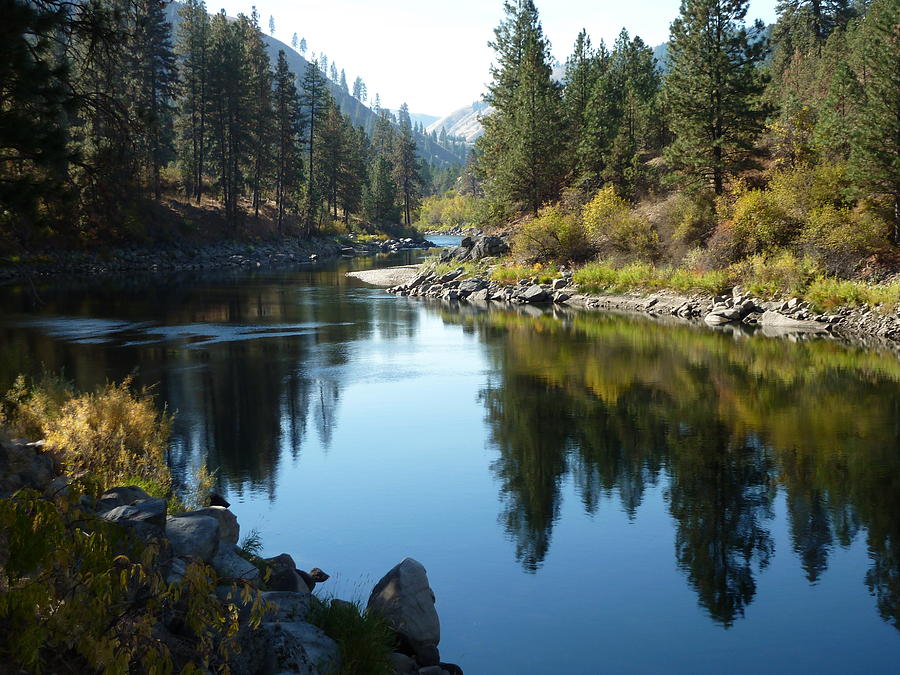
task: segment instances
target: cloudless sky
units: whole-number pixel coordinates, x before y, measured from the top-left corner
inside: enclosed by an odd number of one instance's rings
[[[487,45],[503,15],[502,0],[333,0],[256,0],[262,29],[268,33],[269,15],[275,16],[275,37],[288,44],[294,32],[306,38],[309,48],[307,55],[323,52],[346,72],[350,85],[358,74],[368,85],[370,99],[378,91],[385,107],[396,109],[405,101],[412,112],[443,116],[480,98],[488,81],[493,52]],[[679,0],[536,0],[545,33],[551,42],[554,57],[564,63],[581,28],[586,28],[595,44],[602,38],[609,46],[623,27],[653,47],[667,40],[670,22],[678,15]],[[255,0],[207,0],[210,13],[224,8],[230,16],[249,12]],[[776,0],[751,0],[748,20],[774,21]]]

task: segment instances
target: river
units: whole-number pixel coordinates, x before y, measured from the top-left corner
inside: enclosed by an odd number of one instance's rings
[[[407,555],[427,567],[442,623],[441,654],[474,675],[507,673],[896,672],[900,649],[900,363],[896,357],[824,340],[798,341],[740,337],[702,327],[659,323],[639,317],[527,308],[485,310],[396,297],[345,276],[347,270],[412,262],[424,254],[414,253],[286,269],[67,280],[39,285],[37,299],[27,287],[0,287],[0,385],[7,386],[17,372],[59,371],[85,389],[132,373],[177,414],[169,452],[174,474],[186,482],[201,463],[213,469],[245,532],[258,529],[267,556],[289,551],[306,570],[316,565],[333,575],[321,592],[365,600],[374,581]]]

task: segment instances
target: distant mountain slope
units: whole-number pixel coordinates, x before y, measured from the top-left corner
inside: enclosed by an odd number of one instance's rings
[[[439,119],[438,116],[426,114],[409,112],[409,115],[414,125],[417,123],[421,123],[423,127],[427,127]],[[399,110],[390,110],[394,115],[398,114]]]
[[[427,127],[426,131],[439,133],[445,128],[448,135],[462,138],[468,143],[474,143],[484,132],[478,117],[491,113],[491,109],[487,104],[481,101],[477,101],[468,106],[458,109],[449,115],[434,122]]]
[[[343,113],[349,117],[355,126],[363,126],[370,134],[377,118],[376,113],[345,91],[337,84],[329,80],[328,84],[332,95]],[[427,135],[415,134],[419,156],[442,168],[452,164],[465,164],[466,158],[463,153],[454,153],[436,143]],[[310,62],[286,44],[264,33],[263,37],[272,63],[276,63],[279,50],[284,50],[290,70],[297,76],[299,86]],[[172,2],[167,8],[167,16],[175,31],[180,19],[177,13],[180,3]]]

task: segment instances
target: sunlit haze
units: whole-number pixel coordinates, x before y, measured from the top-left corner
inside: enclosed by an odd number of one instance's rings
[[[275,37],[289,44],[294,32],[308,41],[308,54],[323,52],[345,72],[350,83],[358,75],[367,83],[370,97],[379,92],[384,106],[396,109],[405,100],[413,112],[443,116],[480,98],[488,78],[493,52],[487,45],[502,15],[502,0],[456,0],[450,3],[415,0],[330,0],[326,2],[298,2],[294,0],[263,0],[257,3],[262,29],[268,33],[270,15],[275,18]],[[626,2],[587,0],[538,0],[537,4],[545,31],[551,41],[555,58],[564,62],[581,27],[586,28],[596,44],[601,38],[610,44],[623,26],[653,47],[667,40],[670,24],[678,12],[679,0],[634,0]],[[752,0],[748,19],[760,18],[768,23],[774,21],[776,0]],[[252,0],[209,1],[209,12],[224,8],[229,15],[251,12]]]

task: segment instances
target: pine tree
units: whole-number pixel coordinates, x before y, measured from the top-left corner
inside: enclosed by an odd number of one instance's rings
[[[301,103],[304,108],[307,121],[307,183],[306,206],[304,218],[306,237],[310,236],[319,212],[323,196],[320,189],[319,168],[315,161],[317,150],[319,127],[323,122],[331,99],[327,86],[327,82],[317,62],[313,61],[307,65],[302,84]]]
[[[330,81],[337,83],[339,78],[338,71],[336,65],[333,61],[330,67]]]
[[[14,230],[21,244],[27,241],[37,216],[40,201],[48,202],[61,194],[67,166],[73,155],[67,145],[69,136],[65,121],[67,114],[73,113],[75,104],[69,87],[70,71],[67,63],[58,56],[56,40],[65,27],[65,15],[57,6],[32,3],[16,3],[5,7],[3,18],[5,39],[0,43],[0,167],[0,239],[4,238],[6,228]]]
[[[370,170],[369,181],[364,198],[364,215],[369,222],[378,225],[384,225],[395,223],[400,219],[396,205],[396,187],[391,176],[391,167],[386,157],[379,154],[375,158]]]
[[[268,23],[269,31],[270,35],[274,35],[275,29],[275,23],[274,16],[270,15]],[[256,14],[255,6],[252,11],[253,14]]]
[[[307,51],[308,47],[307,46],[307,42],[305,38],[301,38],[299,48],[301,55],[305,55]]]
[[[393,177],[398,190],[403,219],[403,223],[408,226],[412,224],[411,213],[417,207],[421,192],[421,178],[416,153],[416,144],[413,136],[411,123],[407,104],[403,103],[399,112],[399,123],[400,131],[396,138],[393,154]]]
[[[345,70],[341,69],[340,76],[339,85],[341,89],[345,94],[350,94],[347,80]]]
[[[367,98],[367,89],[365,84],[361,77],[357,77],[354,81],[352,92],[352,96],[358,100],[364,103]]]
[[[560,88],[552,79],[549,45],[543,34],[537,11],[532,0],[519,0],[505,3],[506,18],[495,31],[496,38],[491,44],[496,53],[496,63],[492,68],[493,81],[485,99],[496,111],[482,121],[486,130],[479,142],[482,151],[481,166],[485,177],[486,193],[494,204],[525,210],[535,214],[545,202],[558,196],[565,168],[558,147],[563,128]]]
[[[758,22],[748,31],[743,24],[749,0],[682,0],[680,14],[672,24],[668,52],[670,68],[665,80],[664,93],[669,123],[676,140],[666,149],[667,161],[688,180],[699,178],[710,182],[716,195],[724,193],[726,180],[745,162],[760,131],[766,112],[760,99],[764,86],[764,78],[760,68],[766,49],[762,23]]]
[[[254,7],[250,17],[240,16],[238,22],[241,33],[244,72],[243,107],[249,121],[248,151],[247,158],[248,165],[246,171],[249,179],[251,192],[251,204],[254,211],[254,217],[258,218],[266,179],[271,165],[272,147],[272,106],[271,102],[272,90],[272,74],[267,50],[258,21],[258,15]]]
[[[299,97],[295,83],[295,76],[289,69],[284,50],[279,50],[274,79],[273,105],[274,119],[275,188],[276,220],[279,235],[284,235],[284,217],[298,190],[302,175],[302,159],[300,149],[300,142],[303,126]]]
[[[291,42],[291,46],[295,51],[298,50],[299,44],[299,39],[298,35],[295,31],[292,36]]]
[[[208,87],[209,153],[211,164],[217,175],[217,186],[220,192],[226,221],[235,232],[239,223],[239,198],[244,176],[251,124],[244,106],[246,100],[245,71],[243,60],[242,30],[238,22],[229,22],[223,11],[212,17],[210,24],[210,37]]]
[[[856,39],[861,51],[859,70],[865,96],[854,128],[852,149],[850,158],[853,175],[860,186],[890,200],[894,218],[893,241],[900,246],[900,57],[900,5],[894,0],[873,0],[861,25]]]
[[[578,150],[582,142],[583,131],[586,124],[586,114],[591,95],[606,63],[605,47],[602,42],[598,50],[594,50],[586,30],[582,30],[577,37],[572,54],[566,62],[563,95],[563,99],[569,147],[568,163],[571,166],[577,163]]]
[[[210,25],[209,17],[203,0],[187,0],[178,10],[180,18],[176,42],[176,54],[178,58],[181,83],[177,113],[178,141],[178,153],[182,170],[182,179],[187,193],[199,203],[202,199],[205,158],[207,95],[208,54]]]
[[[321,185],[320,189],[335,220],[338,216],[338,195],[343,173],[346,167],[348,152],[347,141],[345,134],[344,119],[336,102],[330,96],[323,117],[317,128],[316,153],[316,164]]]
[[[355,129],[345,117],[345,136],[347,144],[347,150],[344,169],[341,173],[340,182],[338,188],[338,199],[344,214],[344,222],[348,224],[350,214],[359,213],[362,207],[364,186],[366,185],[368,170],[369,138],[362,126]]]

